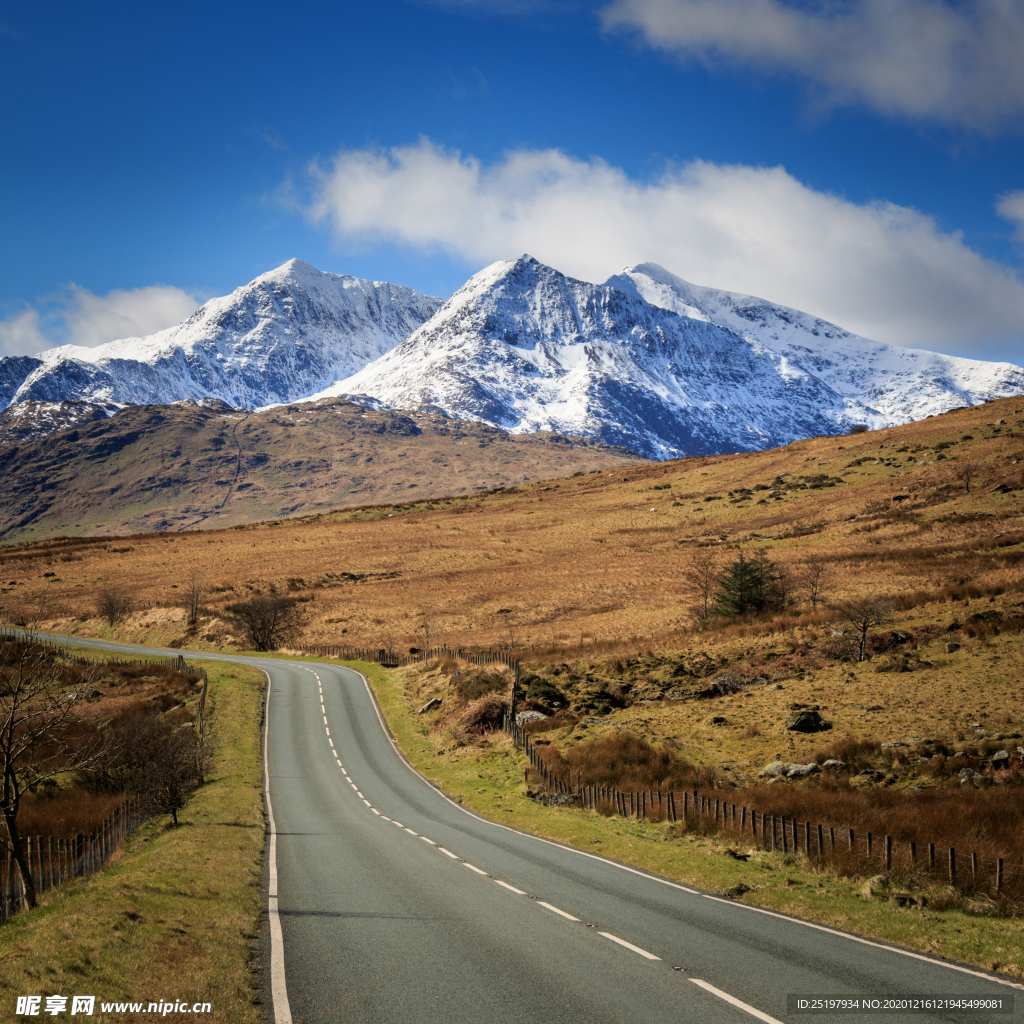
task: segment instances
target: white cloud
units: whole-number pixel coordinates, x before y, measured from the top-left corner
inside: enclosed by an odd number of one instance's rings
[[[1016,190],[1005,194],[998,199],[996,206],[997,211],[1002,217],[1015,225],[1019,241],[1024,242],[1024,190]]]
[[[315,194],[307,213],[314,221],[329,222],[345,241],[393,241],[427,251],[441,250],[477,265],[527,252],[564,272],[596,282],[634,262],[655,261],[691,282],[759,295],[824,317],[877,340],[988,355],[1019,357],[1024,311],[1024,283],[1012,271],[971,251],[958,234],[943,233],[928,215],[889,203],[856,204],[806,187],[782,169],[692,162],[653,181],[637,181],[599,159],[579,160],[557,151],[514,151],[492,167],[425,141],[389,151],[343,150],[328,167],[314,166]]]
[[[40,318],[38,310],[31,307],[0,321],[0,357],[7,356],[30,355],[50,346],[40,329]]]
[[[800,4],[766,0],[615,0],[601,12],[605,29],[636,30],[649,45],[680,57],[753,66],[766,71],[791,72],[813,83],[830,103],[863,103],[881,112],[989,131],[1020,115],[1024,109],[1024,5],[1016,0],[966,0],[955,5],[934,0],[854,0]]]
[[[71,284],[64,292],[41,303],[39,307],[30,307],[0,321],[0,355],[34,354],[58,344],[71,344],[92,347],[115,339],[147,335],[173,325],[188,317],[202,303],[199,298],[175,286],[155,285],[131,289],[115,289],[100,297],[75,284]]]

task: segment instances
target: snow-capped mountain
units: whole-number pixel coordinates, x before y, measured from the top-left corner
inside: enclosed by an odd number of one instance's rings
[[[751,342],[757,342],[814,375],[842,395],[881,413],[886,425],[913,421],[953,409],[1024,392],[1024,369],[1013,364],[979,361],[879,343],[849,332],[820,318],[752,296],[694,285],[674,275],[654,262],[630,267],[604,282],[664,308],[726,327]]]
[[[880,417],[765,346],[705,320],[681,315],[617,288],[573,280],[525,255],[517,260],[496,263],[474,276],[418,331],[365,369],[325,390],[324,395],[364,393],[395,407],[434,405],[459,418],[483,420],[515,433],[550,430],[625,446],[651,458],[769,447],[803,436],[828,433]]]
[[[406,287],[322,272],[295,258],[226,296],[210,300],[183,323],[145,338],[120,339],[94,348],[65,346],[46,351],[36,357],[0,360],[0,410],[11,402],[32,401],[54,403],[71,400],[159,405],[189,398],[218,398],[234,406],[259,406],[301,398],[355,372],[393,347],[431,317],[442,302]]]
[[[1024,369],[1006,364],[983,363],[897,349],[864,340],[809,316],[757,300],[690,286],[652,264],[632,268],[602,286],[574,280],[526,256],[494,264],[477,274],[414,334],[363,370],[325,390],[323,396],[362,393],[399,408],[430,404],[458,417],[485,421],[515,433],[550,430],[623,445],[652,458],[766,448],[806,436],[844,431],[857,422],[880,428],[960,405],[1024,391]]]

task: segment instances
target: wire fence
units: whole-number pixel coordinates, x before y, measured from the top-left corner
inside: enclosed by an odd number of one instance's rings
[[[22,853],[38,895],[75,880],[97,874],[147,817],[139,800],[133,797],[126,800],[92,832],[71,837],[26,837],[22,839]],[[9,840],[0,863],[0,920],[5,920],[27,907],[24,880]]]
[[[71,881],[97,874],[149,815],[140,798],[133,796],[128,798],[92,832],[71,837],[23,837],[21,854],[38,895]],[[97,660],[72,653],[66,645],[19,630],[0,626],[0,637],[26,642],[42,648],[49,654],[65,663],[91,668],[101,666],[131,667],[160,665],[203,684],[196,706],[195,727],[201,750],[207,742],[209,678],[205,669],[186,662],[183,656],[172,658],[133,658],[110,657]],[[4,920],[27,907],[25,884],[18,858],[9,837],[0,856],[0,920]]]

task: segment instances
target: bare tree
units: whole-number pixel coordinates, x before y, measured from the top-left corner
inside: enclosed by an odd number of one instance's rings
[[[871,597],[841,603],[835,606],[842,620],[851,626],[857,635],[858,661],[863,662],[866,658],[866,648],[869,630],[873,627],[891,622],[895,610],[889,598],[879,597]]]
[[[697,597],[697,604],[701,611],[701,619],[708,619],[719,585],[721,570],[718,556],[710,547],[697,550],[683,574],[683,585],[686,592]]]
[[[432,645],[437,643],[442,633],[444,620],[442,616],[434,606],[430,606],[420,613],[421,620],[417,631],[423,642],[424,657],[426,658]]]
[[[19,868],[24,885],[26,902],[30,908],[36,907],[36,887],[17,822],[20,805],[25,793],[43,781],[63,773],[84,770],[97,759],[99,741],[73,743],[69,734],[74,710],[95,685],[90,673],[82,673],[70,688],[50,653],[29,634],[28,640],[8,645],[0,665],[0,769],[4,775],[0,808],[7,830],[9,847]]]
[[[102,589],[97,596],[97,611],[101,618],[105,619],[111,628],[116,626],[135,610],[136,605],[135,596],[121,586],[113,585]]]
[[[171,815],[174,825],[178,824],[178,812],[185,807],[192,792],[202,783],[206,756],[192,723],[185,712],[173,711],[162,714],[152,704],[140,702],[129,707],[109,723],[107,731],[111,739],[106,756],[89,772],[82,775],[79,782],[88,790],[103,792],[132,792],[147,802],[153,810]]]
[[[186,613],[187,625],[195,626],[202,611],[204,602],[208,593],[208,587],[205,577],[193,566],[186,574],[179,600]]]
[[[250,649],[258,651],[273,651],[301,636],[303,617],[297,600],[273,595],[256,595],[245,601],[227,606],[226,611],[236,627],[241,631]]]
[[[511,652],[515,650],[518,644],[518,628],[514,609],[508,608],[498,609],[496,614],[501,624],[501,631],[503,638],[503,645]],[[581,636],[581,647],[582,645],[582,634]]]
[[[834,562],[819,552],[811,555],[804,564],[803,575],[809,598],[812,605],[812,609],[816,610],[819,602],[829,587],[834,570]]]
[[[980,469],[977,463],[968,461],[966,462],[958,462],[955,471],[955,477],[964,484],[966,493],[970,494],[970,489],[971,481],[979,475]]]

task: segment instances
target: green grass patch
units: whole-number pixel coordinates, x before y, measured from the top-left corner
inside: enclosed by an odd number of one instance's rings
[[[18,914],[0,927],[0,1008],[13,1019],[16,995],[95,995],[97,1000],[94,1021],[130,1019],[128,1014],[102,1015],[100,1001],[158,1001],[162,999],[212,1003],[212,1011],[203,1020],[254,1024],[262,1018],[249,965],[250,945],[259,930],[264,832],[260,725],[264,684],[262,672],[242,666],[207,662],[210,679],[210,730],[214,748],[208,780],[181,814],[178,829],[162,817],[143,826],[101,874],[44,895],[36,912]]]
[[[410,670],[390,671],[375,665],[353,664],[368,677],[382,711],[403,753],[417,770],[465,807],[491,820],[684,883],[747,903],[929,954],[1024,978],[1024,926],[1019,919],[983,917],[953,910],[938,913],[926,908],[907,908],[857,895],[863,880],[839,878],[826,867],[819,868],[802,856],[760,851],[724,838],[688,833],[679,836],[668,824],[602,816],[588,810],[548,808],[526,795],[524,772],[528,762],[504,734],[493,734],[474,745],[446,748],[435,740],[405,687]],[[729,850],[750,856],[747,861],[735,860]]]

